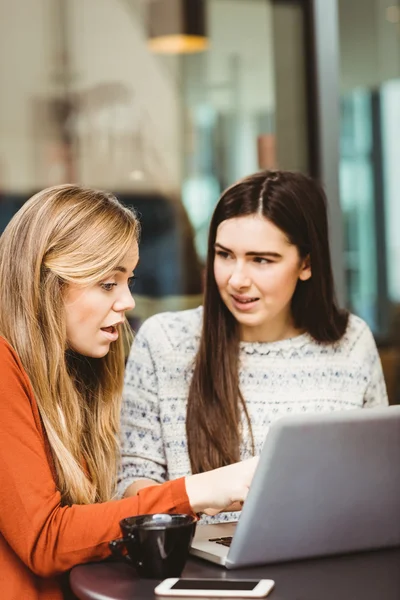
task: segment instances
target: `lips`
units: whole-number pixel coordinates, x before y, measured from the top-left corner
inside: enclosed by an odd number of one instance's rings
[[[231,299],[233,308],[241,313],[251,313],[258,305],[259,297],[254,297],[235,295],[231,295]]]
[[[103,329],[101,330],[109,333],[115,333],[116,331],[116,327],[114,326],[109,326],[107,327],[100,328]]]
[[[254,297],[248,297],[232,295],[232,298],[237,302],[243,303],[244,304],[254,302],[258,300],[260,298]]]
[[[123,322],[122,320],[115,323],[105,327],[102,327],[101,330],[104,331],[111,333],[115,333],[117,331],[118,327],[118,326],[123,324]]]
[[[117,340],[119,336],[118,329],[116,325],[112,325],[105,327],[101,328],[101,330],[104,334],[107,340],[111,342],[113,342]]]

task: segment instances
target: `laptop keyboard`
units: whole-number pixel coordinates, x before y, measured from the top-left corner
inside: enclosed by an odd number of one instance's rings
[[[224,536],[226,537],[210,538],[208,541],[217,543],[218,544],[229,547],[231,545],[232,537],[233,536]]]

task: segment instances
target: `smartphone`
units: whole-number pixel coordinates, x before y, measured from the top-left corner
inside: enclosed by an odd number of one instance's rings
[[[274,586],[275,581],[267,579],[250,580],[242,579],[200,579],[170,578],[161,582],[154,590],[155,594],[164,596],[197,597],[218,597],[241,598],[261,598],[267,596]]]

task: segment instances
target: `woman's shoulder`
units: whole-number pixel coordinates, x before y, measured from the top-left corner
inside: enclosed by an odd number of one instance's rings
[[[367,337],[373,339],[373,335],[371,330],[367,323],[360,317],[354,314],[349,313],[348,321],[344,337],[350,340],[356,340],[362,337]]]
[[[4,337],[0,335],[0,351],[3,355],[3,353],[8,353],[13,351],[12,348],[8,342]]]
[[[18,355],[14,349],[8,341],[2,336],[0,336],[0,359],[3,367],[5,363],[4,360],[10,364],[16,364],[21,367],[20,362]]]
[[[2,388],[13,389],[22,385],[25,391],[30,392],[30,388],[29,379],[23,366],[18,354],[8,341],[4,337],[0,336],[0,360],[2,377],[1,378]]]
[[[359,352],[364,353],[376,349],[376,346],[373,334],[367,323],[360,317],[354,314],[350,313],[349,314],[347,326],[343,337],[333,346],[344,349],[349,353]]]
[[[141,326],[135,339],[136,344],[145,344],[156,347],[159,350],[164,350],[180,348],[196,345],[200,337],[202,322],[203,309],[200,305],[198,308],[174,312],[167,312],[156,314],[146,320]]]

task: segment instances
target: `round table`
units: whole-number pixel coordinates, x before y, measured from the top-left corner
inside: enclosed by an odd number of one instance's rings
[[[189,558],[182,577],[204,578],[208,577],[227,578],[269,578],[275,580],[275,588],[267,598],[273,600],[400,600],[400,549],[394,549],[277,564],[231,571],[196,558]],[[80,600],[154,600],[154,588],[159,581],[138,578],[133,568],[124,562],[105,562],[75,567],[71,572],[70,580],[73,591]]]

